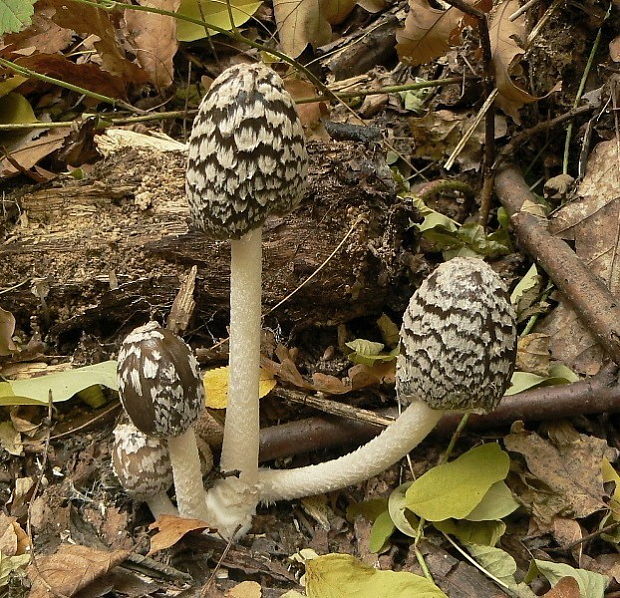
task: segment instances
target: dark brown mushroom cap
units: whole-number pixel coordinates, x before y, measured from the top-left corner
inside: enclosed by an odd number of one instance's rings
[[[164,441],[157,438],[150,437],[139,431],[133,424],[125,423],[116,426],[114,430],[114,440],[112,452],[112,469],[123,487],[129,495],[139,500],[148,499],[170,488],[173,483],[173,475],[167,447]]]
[[[478,258],[454,258],[438,267],[422,284],[412,297],[404,316],[401,331],[401,353],[397,360],[397,391],[399,398],[404,400],[421,399],[434,409],[486,412],[494,409],[509,385],[514,366],[516,351],[516,333],[515,314],[502,279],[486,264]]]
[[[126,337],[121,346],[118,357],[118,382],[121,401],[132,423],[142,432],[148,435],[161,437],[178,436],[185,432],[195,421],[204,408],[204,391],[198,365],[190,347],[171,331],[162,328],[155,322],[150,322],[145,325],[135,329]]]
[[[304,195],[307,171],[307,155],[303,130],[292,99],[283,86],[282,80],[273,70],[262,64],[241,64],[229,68],[216,78],[201,103],[190,134],[186,187],[193,226],[215,238],[224,239],[237,239],[249,231],[261,225],[269,214],[284,215],[297,206]]]

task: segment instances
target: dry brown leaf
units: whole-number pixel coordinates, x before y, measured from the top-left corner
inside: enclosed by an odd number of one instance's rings
[[[150,81],[159,88],[166,88],[173,82],[173,58],[178,48],[178,42],[176,36],[176,20],[167,16],[151,13],[132,10],[126,10],[125,19],[131,40],[136,52],[137,61],[148,74]],[[139,5],[175,12],[180,4],[180,0],[142,0]]]
[[[553,534],[554,538],[561,548],[565,548],[581,540],[583,536],[579,523],[575,520],[562,517],[556,517],[553,521]]]
[[[405,21],[404,28],[396,32],[397,45],[396,47],[400,60],[409,65],[416,66],[428,62],[445,54],[451,45],[457,42],[460,25],[465,13],[452,7],[447,10],[441,10],[431,7],[427,0],[409,0],[410,9]]]
[[[328,113],[326,102],[314,102],[312,103],[297,104],[296,108],[303,126],[306,131],[306,135],[311,137],[314,130],[321,125],[321,118]],[[296,100],[316,96],[318,92],[312,83],[298,79],[289,79],[284,80],[284,86],[291,96]]]
[[[99,577],[108,573],[111,569],[125,560],[129,554],[129,551],[119,550],[108,552],[94,549],[84,546],[62,544],[54,554],[47,556],[37,556],[36,568],[32,563],[26,571],[32,583],[29,598],[49,598],[50,594],[48,587],[52,587],[52,591],[67,596],[72,596],[77,592]]]
[[[202,520],[196,519],[183,518],[169,515],[163,515],[149,526],[150,530],[158,529],[159,530],[151,539],[151,548],[148,554],[149,556],[161,550],[169,548],[181,540],[187,534],[193,531],[203,531],[210,528],[208,524]]]
[[[275,351],[275,353],[280,363],[275,362],[266,358],[261,358],[261,367],[282,380],[290,383],[299,388],[312,390],[313,386],[304,379],[291,357],[291,352],[284,345],[278,345]]]
[[[609,44],[609,49],[610,57],[613,62],[620,62],[620,36],[616,36]]]
[[[53,22],[52,18],[57,10],[46,0],[38,0],[35,5],[35,13],[30,26],[18,33],[6,35],[0,40],[0,48],[5,48],[10,51],[24,50],[30,48],[36,49],[37,52],[53,54],[62,51],[72,43],[73,32]]]
[[[4,356],[9,355],[16,351],[17,347],[13,341],[12,338],[15,328],[15,319],[12,313],[1,308],[0,309],[0,356]]]
[[[312,376],[314,390],[327,394],[336,395],[346,394],[352,391],[352,387],[350,383],[346,383],[342,380],[334,376],[320,373],[314,373]]]
[[[93,45],[97,52],[101,61],[101,69],[112,75],[119,77],[124,82],[135,84],[144,83],[147,79],[147,73],[133,62],[128,60],[117,39],[122,34],[114,25],[111,14],[104,10],[89,5],[72,2],[68,0],[47,0],[57,9],[52,21],[63,27],[73,30],[80,34],[97,36],[98,40]]]
[[[62,146],[65,138],[69,133],[69,129],[59,128],[61,129],[54,129],[33,140],[28,136],[24,145],[10,149],[10,160],[5,156],[0,159],[0,176],[9,177],[14,176],[33,167],[37,162]]]
[[[567,576],[560,579],[556,585],[551,590],[545,594],[543,598],[580,598],[580,589],[578,583],[575,578]]]
[[[279,34],[280,44],[284,53],[294,58],[298,57],[308,45],[319,46],[326,44],[331,40],[331,27],[324,14],[321,5],[321,0],[274,0],[273,4],[275,20]]]
[[[617,224],[620,218],[620,159],[618,155],[616,141],[612,139],[596,145],[588,161],[585,175],[577,190],[577,199],[565,205],[554,214],[550,223],[550,231],[557,236],[574,242],[577,255],[585,262],[589,269],[606,283],[613,295],[620,298],[620,231]],[[563,298],[559,297],[560,304],[544,321],[538,329],[551,335],[550,349],[554,358],[562,361],[576,372],[594,375],[600,368],[603,357],[602,350],[590,333],[582,326],[574,311]]]
[[[261,598],[262,594],[261,586],[257,582],[249,581],[244,581],[227,591],[225,595],[228,598]]]
[[[549,345],[549,335],[541,333],[531,333],[518,339],[518,346],[516,364],[517,370],[531,373],[546,377],[549,376],[550,356]]]
[[[54,77],[68,83],[76,85],[93,92],[116,98],[121,98],[125,96],[125,89],[124,82],[118,77],[101,69],[98,65],[92,63],[76,64],[60,54],[41,54],[37,53],[30,56],[20,57],[14,61],[19,65],[32,70],[38,73]]]
[[[573,430],[571,434],[567,434],[564,428],[556,434],[554,425],[549,425],[549,434],[554,440],[547,440],[535,433],[520,429],[516,429],[503,440],[508,451],[519,453],[525,458],[529,472],[520,472],[524,487],[517,492],[525,504],[529,505],[540,529],[548,531],[553,530],[553,519],[560,514],[565,517],[583,518],[605,507],[605,495],[600,464],[603,457],[614,460],[617,452],[610,448],[604,440],[595,437],[579,434]]]
[[[0,553],[4,556],[14,556],[24,554],[30,545],[28,536],[18,523],[16,518],[8,516],[0,512]]]
[[[519,44],[525,37],[526,14],[522,15],[512,22],[508,19],[520,6],[520,0],[506,0],[497,6],[490,15],[489,32],[492,56],[495,74],[495,81],[499,94],[497,103],[502,110],[517,122],[519,118],[518,111],[523,104],[537,101],[535,97],[513,83],[510,73],[524,52]]]

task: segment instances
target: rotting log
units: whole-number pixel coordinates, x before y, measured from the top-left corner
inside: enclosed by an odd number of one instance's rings
[[[216,334],[225,334],[228,310],[229,244],[188,232],[184,187],[185,152],[123,146],[95,164],[82,181],[63,176],[48,184],[12,194],[8,199],[19,207],[19,218],[4,224],[0,276],[0,304],[24,323],[35,313],[53,338],[76,338],[85,330],[95,335],[108,336],[148,315],[166,316],[179,287],[179,276],[195,263],[198,267],[196,321],[209,323]],[[381,151],[375,146],[349,142],[310,143],[310,191],[300,208],[287,218],[271,218],[266,222],[264,248],[264,311],[268,311],[314,272],[354,227],[342,248],[310,282],[271,315],[266,324],[298,329],[313,325],[332,325],[391,307],[401,312],[410,293],[407,273],[413,263],[411,223],[417,218],[412,205],[396,197],[395,187]]]

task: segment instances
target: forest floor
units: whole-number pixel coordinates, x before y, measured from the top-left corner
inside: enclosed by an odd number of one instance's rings
[[[598,2],[529,1],[519,15],[519,0],[479,3],[360,0],[335,4],[232,1],[229,7],[213,0],[141,2],[151,12],[81,0],[39,0],[11,19],[0,0],[0,166],[3,185],[0,240],[0,504],[0,597],[277,596],[400,596],[596,598],[620,596],[620,423],[614,413],[620,411],[620,317],[617,260],[620,244],[620,135],[617,110],[620,46],[618,5]],[[263,59],[279,72],[297,105],[307,138],[310,160],[307,196],[295,213],[266,220],[264,243],[261,433],[261,463],[279,467],[306,465],[338,456],[376,435],[397,413],[394,387],[398,332],[410,296],[437,265],[456,256],[483,257],[508,285],[518,315],[519,343],[514,383],[494,414],[471,417],[451,448],[449,485],[438,467],[461,417],[452,414],[406,459],[363,484],[321,496],[259,507],[249,534],[235,544],[203,533],[204,522],[153,518],[147,506],[127,495],[110,468],[114,426],[121,418],[114,363],[121,340],[134,328],[152,318],[177,330],[192,347],[204,372],[208,411],[221,425],[226,405],[229,245],[188,231],[184,182],[188,135],[201,97],[224,67]],[[430,501],[442,506],[435,517],[417,510],[406,490],[427,471],[437,478]],[[498,448],[473,474],[463,465],[489,444]],[[162,9],[206,20],[214,30],[162,13]],[[415,576],[373,578],[382,569]],[[204,478],[211,485],[221,474],[217,467]],[[239,27],[230,27],[229,8]]]

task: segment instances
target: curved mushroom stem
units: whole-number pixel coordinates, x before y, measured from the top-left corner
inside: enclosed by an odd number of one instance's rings
[[[237,470],[249,485],[255,483],[258,475],[259,427],[259,384],[261,309],[261,289],[262,249],[261,244],[262,230],[260,227],[247,233],[240,240],[231,240],[231,266],[229,368],[229,388],[220,467],[224,472]]]
[[[415,399],[394,423],[390,424],[382,433],[364,445],[342,457],[318,464],[287,470],[273,470],[265,469],[259,471],[259,484],[261,488],[261,502],[268,502],[286,499],[292,499],[329,492],[362,482],[382,472],[406,455],[426,437],[445,413],[430,408],[423,401]]]
[[[163,515],[169,515],[178,516],[179,514],[177,509],[173,504],[166,492],[162,492],[150,497],[146,497],[143,499],[148,506],[154,518],[157,519]]]
[[[181,517],[201,519],[208,522],[208,513],[205,500],[205,491],[203,486],[200,460],[193,428],[189,429],[181,435],[168,438],[168,446],[173,475],[178,510]]]

